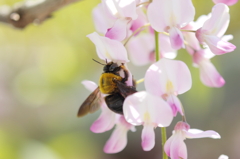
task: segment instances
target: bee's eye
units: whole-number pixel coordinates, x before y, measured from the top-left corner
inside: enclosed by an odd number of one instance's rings
[[[114,63],[109,67],[109,71],[113,71],[120,66],[117,65],[117,63]]]

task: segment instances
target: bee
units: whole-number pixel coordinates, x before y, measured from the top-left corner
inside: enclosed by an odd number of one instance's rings
[[[128,86],[124,83],[128,80],[129,74],[123,63],[119,67],[117,63],[111,62],[107,63],[106,61],[106,65],[104,64],[103,72],[100,77],[99,81],[99,85],[86,99],[82,104],[79,109],[78,113],[78,117],[84,116],[85,115],[89,113],[92,113],[99,109],[102,101],[102,97],[101,93],[105,94],[109,94],[104,98],[108,108],[114,112],[119,114],[123,114],[123,103],[126,97],[136,92],[135,83],[134,81],[134,86]],[[124,73],[124,77],[120,77],[120,72],[122,69]]]

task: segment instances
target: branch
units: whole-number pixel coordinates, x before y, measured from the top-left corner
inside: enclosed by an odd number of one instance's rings
[[[14,27],[23,29],[24,28],[29,24],[31,23],[35,23],[39,24],[41,23],[48,18],[51,17],[52,12],[53,12],[59,9],[64,6],[77,1],[80,1],[78,0],[31,0],[27,0],[27,1],[20,3],[15,4],[12,8],[8,6],[1,6],[0,9],[0,22],[1,22],[14,26]]]

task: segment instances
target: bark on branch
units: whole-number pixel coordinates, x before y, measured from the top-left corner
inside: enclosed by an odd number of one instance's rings
[[[46,19],[50,17],[52,13],[53,12],[69,4],[81,0],[27,0],[27,1],[14,5],[12,8],[8,6],[1,6],[0,9],[0,22],[6,23],[11,25],[17,28],[21,28],[21,29],[25,28],[28,24],[33,23],[38,23],[38,24],[42,22]]]

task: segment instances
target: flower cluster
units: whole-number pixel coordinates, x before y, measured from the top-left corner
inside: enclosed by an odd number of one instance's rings
[[[206,131],[195,129],[190,129],[190,125],[186,122],[186,117],[183,106],[177,95],[185,93],[192,87],[192,81],[191,74],[187,66],[183,61],[173,60],[177,55],[177,51],[182,48],[186,49],[192,59],[194,66],[198,67],[200,71],[200,77],[203,84],[210,87],[221,87],[226,83],[210,60],[214,56],[220,55],[234,51],[235,45],[229,42],[234,37],[231,35],[224,35],[228,27],[230,18],[228,5],[233,5],[237,0],[213,0],[215,4],[210,14],[199,17],[197,21],[193,21],[195,14],[195,9],[191,0],[103,0],[100,4],[93,9],[93,16],[94,22],[97,32],[92,33],[87,36],[96,46],[96,51],[100,59],[106,61],[124,65],[129,73],[129,79],[124,83],[128,86],[134,86],[131,72],[127,67],[127,62],[131,61],[135,65],[151,65],[145,73],[144,82],[146,90],[137,92],[125,98],[123,105],[123,115],[117,114],[109,110],[104,100],[104,94],[101,94],[101,106],[102,112],[100,116],[91,126],[91,132],[100,133],[110,130],[116,125],[115,129],[104,147],[104,152],[109,153],[117,153],[124,149],[127,143],[127,134],[128,130],[135,131],[135,126],[143,125],[142,136],[142,150],[149,151],[155,146],[155,136],[154,129],[157,127],[166,127],[170,125],[174,117],[179,113],[184,119],[178,122],[175,127],[172,136],[165,142],[164,149],[165,153],[173,159],[187,159],[187,150],[184,140],[187,138],[199,138],[208,137],[216,139],[221,137],[218,133],[210,130]],[[82,83],[91,91],[96,89],[97,85],[89,80]]]

